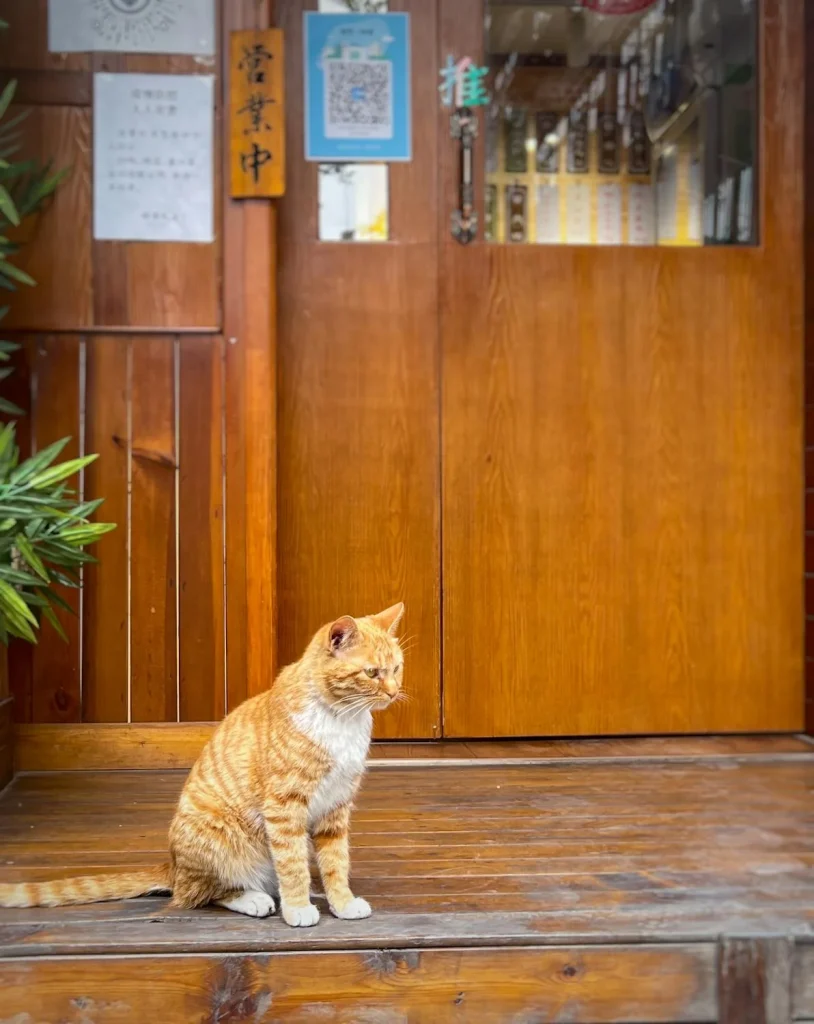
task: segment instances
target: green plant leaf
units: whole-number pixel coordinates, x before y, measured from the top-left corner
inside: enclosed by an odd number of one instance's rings
[[[75,615],[76,611],[60,594],[55,591],[50,591],[49,595],[54,604],[73,615]],[[78,589],[78,585],[74,585],[71,589]]]
[[[5,617],[5,627],[9,633],[35,645],[37,644],[37,638],[30,626],[26,621],[0,610],[0,622]]]
[[[11,196],[5,186],[0,185],[0,210],[14,226],[19,226],[20,220],[18,212]]]
[[[10,614],[15,613],[21,616],[35,626],[37,625],[36,619],[17,591],[9,584],[4,580],[0,579],[0,605]]]
[[[15,538],[15,544],[30,568],[41,578],[46,582],[50,582],[50,578],[42,562],[33,547],[29,539],[22,533],[18,533]]]
[[[71,514],[71,518],[86,520],[104,503],[104,497],[86,502],[76,507]]]
[[[62,540],[73,545],[82,546],[93,543],[116,528],[116,523],[92,523],[81,526],[69,527],[60,531],[59,535]]]
[[[9,481],[13,485],[20,484],[32,478],[37,474],[51,465],[70,441],[71,437],[65,437],[53,443],[25,461],[12,474]]]
[[[21,416],[25,415],[24,410],[15,404],[3,398],[0,398],[0,414],[5,414],[13,416]]]
[[[93,454],[74,459],[59,465],[53,466],[38,474],[31,480],[31,486],[35,489],[40,490],[62,481],[76,474],[99,458],[97,454]]]
[[[5,260],[0,260],[0,273],[20,283],[32,286],[36,284],[35,280],[24,271]],[[2,193],[2,186],[0,186],[0,198]]]
[[[4,457],[13,444],[15,436],[16,426],[15,422],[10,422],[5,425],[0,433],[0,458]]]
[[[0,96],[0,119],[4,116],[15,95],[17,84],[17,80],[10,80]]]
[[[13,586],[37,587],[43,585],[37,577],[23,571],[4,566],[0,566],[0,579],[4,579]]]
[[[62,626],[50,605],[46,604],[42,610],[44,616],[53,627],[59,635],[67,644],[68,638]]]

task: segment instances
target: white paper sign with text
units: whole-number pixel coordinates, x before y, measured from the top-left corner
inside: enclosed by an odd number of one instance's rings
[[[213,170],[214,76],[98,73],[94,78],[94,238],[104,240],[210,242],[214,239]]]

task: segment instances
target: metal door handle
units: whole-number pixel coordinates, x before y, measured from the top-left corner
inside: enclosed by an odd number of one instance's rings
[[[469,244],[477,235],[477,215],[474,204],[473,163],[473,144],[477,134],[478,126],[477,117],[471,108],[459,107],[451,114],[451,137],[460,141],[460,175],[459,208],[452,212],[451,225],[452,236],[461,244]]]

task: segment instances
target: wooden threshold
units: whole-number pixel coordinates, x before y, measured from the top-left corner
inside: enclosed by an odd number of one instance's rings
[[[814,744],[806,737],[793,735],[769,736],[671,737],[474,741],[390,742],[374,743],[371,752],[371,764],[377,767],[396,767],[416,762],[452,765],[516,763],[520,764],[625,762],[646,761],[696,761],[703,759],[795,760],[814,757]],[[91,724],[77,725],[45,724],[17,726],[15,738],[15,767],[17,772],[148,770],[190,769],[215,728],[215,723],[155,723],[151,724]]]

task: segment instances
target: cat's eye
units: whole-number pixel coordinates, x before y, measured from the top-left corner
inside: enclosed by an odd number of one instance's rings
[[[365,667],[365,673],[369,678],[373,679],[377,677],[379,673],[379,669],[376,667]]]

